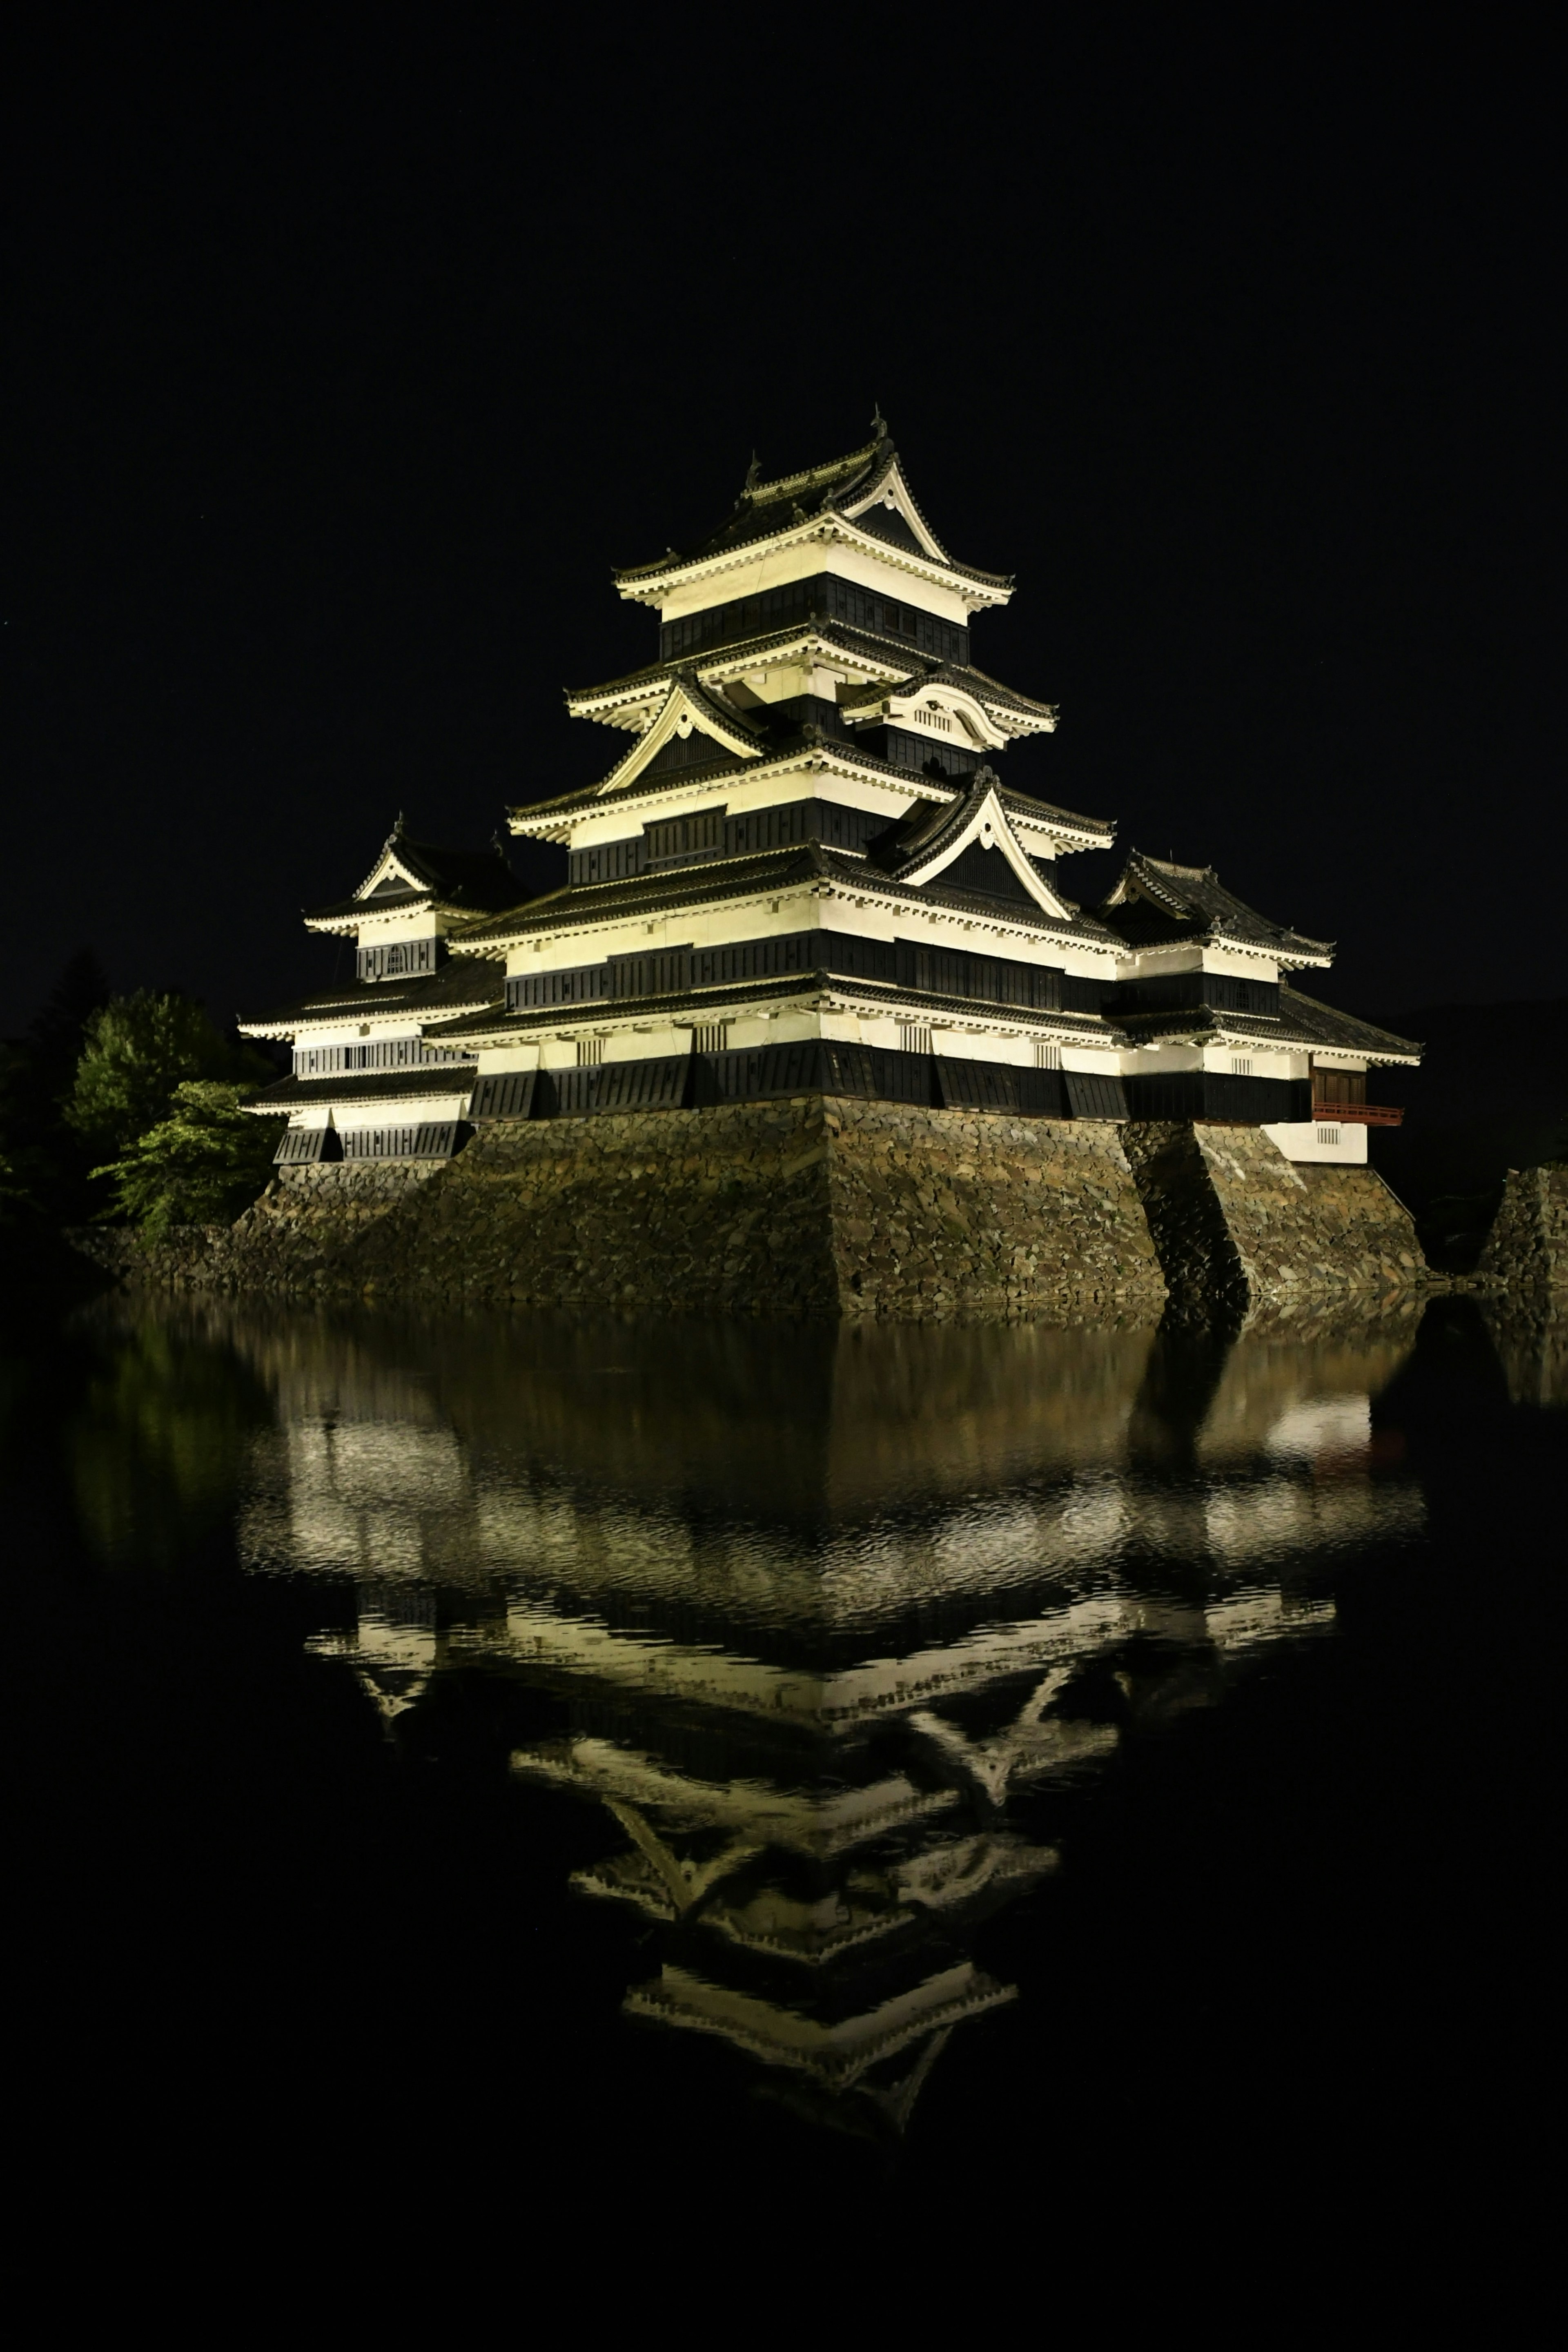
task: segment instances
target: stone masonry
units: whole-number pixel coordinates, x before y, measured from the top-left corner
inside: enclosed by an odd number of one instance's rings
[[[1501,1202],[1478,1265],[1478,1273],[1513,1288],[1547,1290],[1568,1287],[1568,1161],[1559,1160],[1508,1173]]]
[[[1216,1305],[1238,1311],[1337,1292],[1386,1293],[1431,1279],[1408,1212],[1373,1168],[1290,1162],[1258,1128],[1171,1122],[1131,1122],[1121,1131],[1174,1304],[1184,1314],[1212,1313]]]
[[[1291,1164],[1258,1129],[1016,1118],[813,1095],[768,1102],[485,1126],[453,1161],[284,1169],[233,1228],[190,1230],[152,1247],[122,1234],[79,1237],[99,1262],[134,1284],[327,1298],[842,1319],[973,1322],[1152,1318],[1169,1298],[1185,1318],[1213,1318],[1345,1295],[1383,1296],[1428,1279],[1409,1215],[1371,1169]]]
[[[258,1202],[228,1230],[190,1232],[157,1247],[100,1244],[92,1253],[132,1279],[161,1285],[302,1296],[773,1316],[815,1319],[873,1317],[909,1320],[1015,1321],[1063,1316],[1157,1316],[1166,1291],[1117,1127],[1106,1122],[1027,1120],[811,1096],[680,1113],[616,1114],[483,1128],[457,1160],[427,1172],[404,1164],[280,1171]]]

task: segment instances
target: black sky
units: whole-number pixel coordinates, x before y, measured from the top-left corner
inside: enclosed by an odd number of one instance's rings
[[[236,11],[198,35],[189,19],[14,15],[9,39],[4,708],[10,907],[0,946],[0,1029],[26,1021],[73,946],[96,944],[118,986],[181,982],[224,1017],[283,999],[331,970],[297,915],[355,885],[400,808],[425,838],[482,844],[509,804],[586,782],[612,764],[621,739],[563,718],[559,693],[650,656],[653,616],[615,600],[607,572],[689,538],[730,508],[754,446],[771,473],[853,446],[879,401],[932,522],[963,559],[1018,573],[1014,607],[976,627],[981,666],[1063,707],[1058,735],[1006,758],[1015,782],[1120,824],[1119,843],[1206,862],[1263,910],[1342,943],[1322,993],[1359,1010],[1561,992],[1560,352],[1551,56],[1473,16],[1461,34],[1283,16],[1250,46],[1134,12],[1073,21],[999,9],[973,17],[794,19],[755,48],[729,16],[578,14],[540,40],[532,15],[431,14],[328,36]],[[1075,896],[1098,896],[1109,858],[1064,868]]]

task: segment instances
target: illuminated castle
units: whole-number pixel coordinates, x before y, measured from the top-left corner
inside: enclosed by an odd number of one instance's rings
[[[706,1106],[813,1094],[1075,1122],[1200,1121],[1262,1128],[1290,1160],[1365,1161],[1367,1122],[1398,1118],[1366,1102],[1369,1069],[1418,1060],[1419,1049],[1300,993],[1292,976],[1330,964],[1331,947],[1259,916],[1222,887],[1214,871],[1132,854],[1105,904],[1085,912],[1062,887],[1062,859],[1111,843],[1112,826],[1014,790],[1003,777],[1010,743],[1055,728],[1054,707],[997,682],[973,662],[973,627],[1012,596],[1012,582],[951,556],[922,513],[880,417],[873,438],[847,457],[768,482],[753,467],[730,515],[692,546],[615,574],[618,593],[658,613],[658,656],[640,670],[569,696],[571,712],[623,732],[630,744],[598,784],[514,809],[511,831],[565,849],[565,887],[525,899],[502,855],[446,852],[393,832],[352,897],[306,917],[311,929],[354,939],[355,978],[243,1027],[292,1045],[295,1071],[254,1107],[288,1117],[280,1163],[449,1159],[478,1123]]]

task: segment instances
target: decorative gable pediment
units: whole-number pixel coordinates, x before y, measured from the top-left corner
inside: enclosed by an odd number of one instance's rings
[[[644,733],[599,789],[603,792],[625,787],[647,769],[667,745],[700,731],[733,756],[752,759],[763,757],[763,745],[758,731],[740,712],[727,709],[700,685],[693,672],[677,676],[662,704]]]
[[[354,894],[357,899],[367,900],[409,890],[429,896],[432,891],[431,881],[400,851],[395,834],[387,843],[366,880]]]
[[[1014,832],[999,797],[995,779],[989,770],[981,770],[964,802],[958,803],[926,843],[900,869],[900,878],[921,887],[938,880],[972,849],[998,854],[1025,894],[1054,918],[1070,920],[1073,910],[1056,896]]]
[[[847,520],[858,520],[873,535],[894,536],[890,531],[879,532],[879,524],[896,516],[912,539],[915,550],[945,567],[952,560],[927,523],[903,478],[899,461],[895,457],[867,492],[839,509]]]

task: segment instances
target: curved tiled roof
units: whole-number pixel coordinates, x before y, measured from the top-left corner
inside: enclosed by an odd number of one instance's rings
[[[428,1011],[482,1004],[501,995],[505,981],[496,962],[485,955],[466,953],[450,959],[431,975],[378,982],[353,980],[314,993],[293,1003],[240,1021],[240,1031],[265,1031],[309,1023],[338,1023],[393,1017],[418,1019]]]
[[[1144,1045],[1169,1038],[1199,1043],[1213,1039],[1248,1040],[1263,1046],[1331,1049],[1374,1061],[1416,1063],[1421,1059],[1423,1046],[1336,1010],[1281,982],[1279,1015],[1240,1013],[1203,1006],[1142,1013],[1117,1014],[1133,1042]]]
[[[970,996],[959,997],[816,969],[774,979],[710,983],[662,993],[529,1009],[496,1016],[479,1013],[448,1023],[426,1033],[429,1042],[498,1040],[595,1024],[685,1011],[700,1003],[705,1017],[719,1004],[769,1003],[790,997],[847,995],[891,1007],[916,1003],[924,1010],[1003,1021],[1023,1027],[1053,1029],[1082,1044],[1116,1051],[1130,1042],[1121,1027],[1100,1015],[1024,1007]]]
[[[1215,869],[1158,860],[1133,850],[1116,886],[1098,911],[1113,930],[1132,948],[1204,940],[1247,947],[1282,958],[1318,961],[1332,960],[1333,943],[1311,939],[1258,913],[1221,886]]]
[[[835,883],[859,895],[892,896],[911,906],[936,906],[971,917],[978,916],[1106,951],[1120,952],[1122,944],[1098,919],[1078,912],[1055,918],[1031,900],[997,900],[936,882],[918,887],[863,861],[813,842],[786,848],[658,871],[620,880],[568,887],[531,902],[511,916],[465,930],[465,943],[487,940],[498,943],[542,930],[634,919],[653,911],[677,915],[680,910],[818,880]]]
[[[796,529],[813,520],[837,519],[871,537],[882,536],[861,520],[846,517],[842,509],[873,494],[899,462],[893,445],[885,435],[844,457],[771,481],[751,480],[722,523],[686,551],[669,550],[657,561],[616,569],[612,576],[622,584],[656,579],[673,569],[698,564]],[[959,562],[944,552],[933,557],[918,545],[911,531],[912,550],[921,560],[991,587],[1010,587],[1010,578]],[[916,509],[929,532],[931,528],[917,503]],[[942,550],[942,541],[931,530],[933,545]]]
[[[947,683],[985,703],[1034,714],[1056,713],[1058,706],[1029,698],[972,666],[942,662],[912,655],[907,645],[830,618],[809,617],[789,627],[701,651],[648,664],[633,672],[590,688],[565,690],[565,701],[573,708],[596,698],[638,699],[640,688],[651,695],[664,682],[688,667],[700,676],[704,669],[744,668],[770,651],[812,640],[897,671],[897,676],[867,689],[868,698],[879,691],[913,691],[926,684]]]
[[[255,1110],[281,1111],[307,1105],[405,1099],[465,1094],[472,1085],[477,1065],[469,1059],[437,1067],[372,1073],[350,1073],[308,1079],[287,1077],[263,1091],[246,1107]]]

